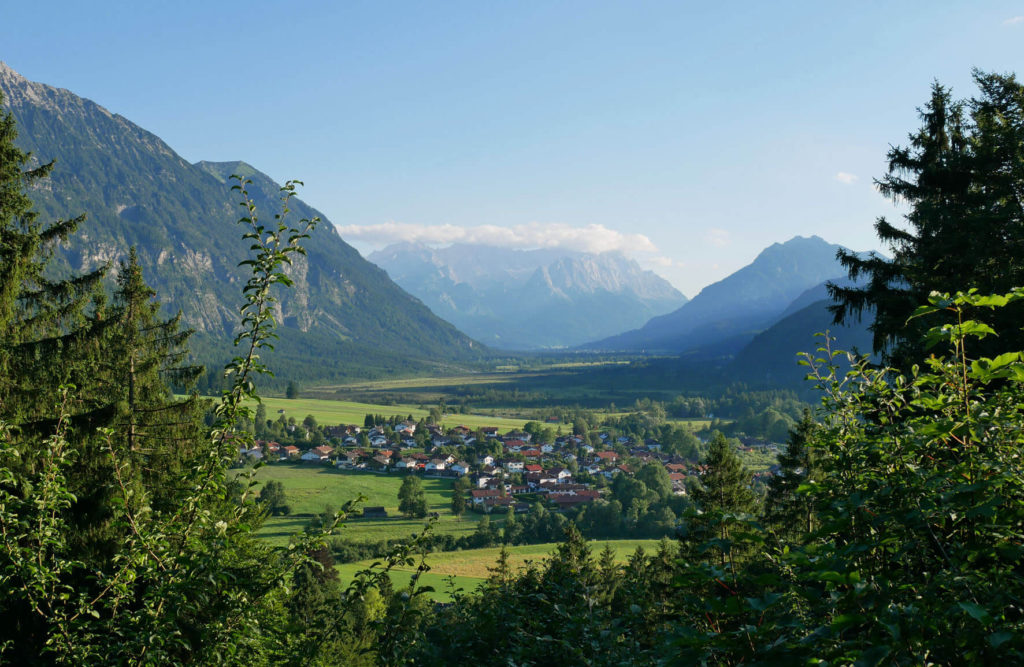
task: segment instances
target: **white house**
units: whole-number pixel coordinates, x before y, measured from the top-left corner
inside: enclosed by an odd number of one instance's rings
[[[524,462],[520,461],[512,460],[507,460],[502,462],[502,466],[507,472],[512,473],[520,473],[524,471]]]
[[[415,470],[417,466],[416,460],[409,458],[404,458],[395,463],[393,467],[398,470]]]
[[[559,482],[563,482],[572,478],[572,472],[565,468],[557,467],[549,470],[547,474],[555,478]]]

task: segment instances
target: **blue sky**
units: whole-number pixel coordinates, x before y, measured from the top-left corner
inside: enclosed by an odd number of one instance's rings
[[[519,247],[558,245],[589,250],[622,249],[690,295],[749,262],[764,246],[798,235],[815,234],[858,250],[876,248],[871,224],[878,215],[899,216],[899,211],[873,191],[871,179],[884,174],[886,147],[903,142],[935,78],[969,97],[971,67],[1024,74],[1024,2],[784,3],[584,2],[475,2],[21,3],[5,9],[0,34],[0,58],[30,79],[70,89],[154,132],[189,161],[244,159],[279,180],[298,178],[307,184],[300,195],[340,227],[345,238],[365,252],[400,237],[433,241],[487,241]]]

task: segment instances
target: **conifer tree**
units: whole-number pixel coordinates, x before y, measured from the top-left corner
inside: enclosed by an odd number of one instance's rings
[[[809,498],[800,495],[796,492],[800,485],[813,478],[815,470],[815,461],[808,443],[816,427],[809,410],[805,410],[802,419],[790,433],[786,448],[778,457],[779,471],[769,480],[764,512],[766,520],[780,534],[809,534],[813,528],[813,507]]]
[[[66,510],[79,530],[75,532],[76,547],[91,540],[92,531],[102,531],[105,520],[86,496],[91,492],[109,496],[110,474],[104,474],[92,484],[80,483],[104,464],[95,428],[109,425],[116,410],[116,399],[96,388],[97,362],[103,352],[102,329],[88,311],[102,306],[105,301],[100,283],[107,266],[86,274],[56,280],[46,271],[53,246],[68,239],[85,216],[46,225],[39,221],[26,190],[39,184],[52,172],[54,161],[33,168],[33,158],[15,145],[17,133],[12,115],[0,110],[0,379],[0,420],[14,426],[10,436],[20,452],[20,463],[27,472],[35,469],[45,449],[41,442],[56,430],[58,403],[69,426],[66,436],[77,461],[74,478],[70,482],[76,498]],[[66,400],[60,400],[63,385],[76,387]]]
[[[89,383],[76,389],[81,401],[109,406],[109,417],[100,424],[111,429],[108,434],[82,438],[79,444],[79,465],[70,481],[76,500],[71,512],[79,529],[75,542],[76,549],[90,557],[86,560],[104,561],[116,550],[123,534],[107,525],[117,511],[111,504],[126,494],[139,507],[162,513],[175,506],[175,498],[187,490],[181,480],[181,471],[202,441],[203,425],[197,396],[177,400],[169,388],[192,389],[203,368],[186,364],[189,330],[180,330],[180,315],[161,320],[155,293],[145,282],[133,247],[127,260],[120,263],[112,303],[96,298],[89,320],[94,343],[89,347],[88,366],[92,371]]]
[[[615,560],[616,552],[607,541],[597,558],[597,568],[600,575],[599,581],[601,588],[602,601],[609,605],[614,599],[617,591],[622,581],[622,569]]]
[[[691,516],[686,528],[684,545],[700,559],[707,559],[717,550],[721,566],[733,561],[741,550],[730,542],[730,538],[741,524],[740,515],[749,511],[754,507],[755,497],[750,487],[751,475],[743,465],[728,439],[717,430],[712,436],[705,462],[707,470],[700,479],[701,485],[693,493],[694,499],[701,512]],[[701,552],[699,545],[708,540],[718,540],[714,550]]]
[[[171,392],[172,387],[181,392],[192,390],[203,370],[201,366],[189,364],[187,342],[193,331],[181,328],[181,312],[165,320],[160,317],[160,303],[155,300],[155,292],[145,283],[135,250],[131,248],[128,259],[120,264],[111,318],[115,324],[106,330],[110,335],[106,343],[107,356],[111,358],[108,390],[115,391],[120,387],[119,412],[114,421],[128,452],[139,459],[148,487],[159,493],[173,476],[179,461],[188,455],[189,444],[198,440],[200,434],[198,401],[195,395],[180,401]]]
[[[890,148],[888,173],[875,183],[882,194],[894,201],[908,204],[907,229],[893,224],[883,217],[874,224],[878,238],[889,247],[892,259],[840,251],[839,258],[853,280],[864,280],[864,285],[849,287],[830,284],[829,291],[836,302],[831,308],[836,324],[858,319],[873,311],[873,347],[890,364],[906,369],[925,358],[924,332],[941,321],[941,314],[907,321],[932,291],[953,293],[973,287],[985,293],[1004,292],[1024,283],[1024,93],[1024,86],[1012,76],[974,72],[974,78],[981,91],[981,97],[968,101],[954,99],[949,89],[935,83],[929,101],[920,112],[922,127],[909,137],[909,145]],[[1018,349],[1024,344],[1018,322],[1024,308],[1016,305],[990,317],[1002,336],[981,341],[979,352],[989,354]]]
[[[694,499],[704,512],[733,513],[746,512],[753,508],[754,496],[750,488],[751,475],[743,465],[728,439],[722,433],[715,431],[709,443],[709,448],[705,463],[708,471],[701,477],[701,488],[694,491]]]
[[[91,337],[90,327],[84,320],[84,313],[97,289],[106,267],[81,275],[58,280],[46,274],[46,265],[55,245],[66,240],[84,219],[84,215],[46,225],[39,221],[27,192],[52,172],[54,161],[33,167],[33,157],[15,146],[17,131],[12,115],[0,108],[0,378],[0,418],[19,426],[23,436],[51,432],[54,425],[53,411],[62,384],[87,382],[92,373],[84,362]],[[72,417],[75,424],[108,417],[109,405],[79,404],[73,407]]]

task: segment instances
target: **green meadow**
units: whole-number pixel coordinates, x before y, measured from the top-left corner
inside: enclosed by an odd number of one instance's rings
[[[308,398],[291,399],[274,397],[266,397],[261,400],[266,407],[268,419],[276,419],[280,413],[300,421],[308,415],[312,415],[319,424],[329,425],[348,424],[363,425],[366,414],[379,414],[387,417],[398,415],[405,417],[412,415],[415,420],[429,416],[429,411],[410,404],[379,404]],[[488,426],[495,426],[503,432],[520,428],[529,420],[525,419],[468,414],[447,414],[442,421],[442,425],[446,428],[462,425],[472,429]]]
[[[337,510],[346,502],[362,495],[365,499],[361,506],[384,506],[390,516],[384,519],[349,518],[335,531],[337,536],[356,542],[375,542],[387,539],[408,538],[423,531],[427,521],[423,519],[405,519],[397,511],[397,494],[404,475],[345,470],[310,464],[276,463],[260,467],[254,477],[261,484],[271,480],[281,481],[292,510],[292,515],[268,518],[257,535],[272,545],[284,546],[291,536],[301,531],[309,524],[312,514],[321,513],[327,506]],[[450,600],[451,581],[465,592],[471,592],[486,578],[498,555],[499,548],[480,549],[429,553],[426,560],[431,569],[420,577],[419,585],[433,587],[432,600]],[[474,532],[481,515],[468,512],[461,518],[453,516],[450,511],[451,479],[421,478],[429,510],[440,515],[430,530],[436,534],[468,535]],[[523,567],[528,561],[539,562],[548,556],[557,545],[548,544],[509,547],[510,563],[514,570]],[[656,540],[613,540],[589,542],[595,555],[608,543],[615,549],[618,561],[625,561],[638,545],[649,551],[656,548]],[[396,588],[407,587],[416,568],[402,566],[391,572],[390,576]],[[355,573],[370,566],[374,560],[339,565],[338,570],[344,582],[350,581]],[[499,526],[505,521],[501,516],[491,518]]]
[[[345,521],[335,532],[336,536],[356,542],[374,542],[408,538],[421,532],[427,523],[426,519],[406,519],[398,516],[385,519],[369,519],[351,518]],[[311,516],[290,516],[268,517],[257,535],[273,546],[283,546],[287,544],[292,535],[302,531],[310,522]],[[476,526],[482,515],[467,512],[461,519],[441,510],[440,517],[430,531],[435,534],[450,534],[456,536],[462,536],[471,534],[476,530]],[[503,519],[492,519],[492,525],[501,525]]]
[[[344,503],[364,495],[363,506],[383,506],[391,513],[396,513],[398,504],[397,495],[404,475],[345,470],[321,464],[299,463],[272,463],[256,470],[256,481],[263,482],[270,480],[280,481],[284,485],[287,498],[293,514],[312,514],[322,512],[325,506],[329,505],[337,509]],[[420,479],[425,493],[429,511],[447,510],[450,504],[451,490],[451,480],[425,477]]]
[[[313,464],[274,463],[257,469],[255,480],[261,484],[270,480],[280,481],[284,485],[286,498],[291,508],[290,516],[269,517],[258,534],[274,545],[286,544],[291,535],[302,530],[309,523],[310,515],[321,513],[326,506],[338,511],[345,502],[362,496],[366,499],[359,506],[383,506],[390,516],[386,519],[349,518],[339,530],[338,535],[351,541],[372,542],[388,539],[406,538],[421,531],[426,521],[419,519],[404,519],[398,512],[397,495],[404,475],[344,470]],[[423,477],[421,481],[427,501],[428,511],[440,514],[432,531],[438,534],[465,535],[474,531],[481,516],[468,511],[460,519],[450,513],[452,479]]]
[[[493,568],[501,547],[432,553],[426,555],[426,562],[431,569],[420,577],[419,586],[431,586],[435,590],[429,594],[434,600],[445,601],[451,598],[449,593],[451,582],[464,592],[471,593],[489,574],[488,568]],[[550,556],[558,545],[554,543],[508,547],[510,566],[517,571],[529,562],[538,563]],[[657,549],[658,540],[615,540],[601,541],[596,540],[588,542],[592,553],[596,558],[607,543],[616,552],[616,561],[625,562],[638,546],[642,546],[649,554]],[[358,571],[365,569],[379,560],[368,560],[336,566],[343,583],[350,581]],[[396,589],[408,586],[416,567],[401,566],[392,570],[389,575]]]

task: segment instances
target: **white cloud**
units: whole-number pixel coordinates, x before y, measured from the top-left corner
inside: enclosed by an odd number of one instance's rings
[[[846,185],[851,185],[855,183],[858,179],[856,175],[851,173],[840,171],[835,176],[835,180]]]
[[[1020,16],[1016,16],[1006,19],[1001,23],[1004,25],[1015,25],[1019,24],[1024,23],[1024,15]]]
[[[683,263],[666,256],[655,256],[644,259],[648,264],[662,268],[667,268],[675,266],[679,266],[680,267],[684,265]]]
[[[723,247],[728,246],[731,242],[731,238],[730,234],[727,230],[716,228],[711,228],[706,231],[704,235],[704,240],[709,244],[718,247]]]
[[[339,226],[338,231],[343,238],[374,244],[386,244],[404,241],[418,242],[430,245],[442,245],[454,243],[477,244],[519,249],[560,248],[593,253],[612,251],[635,252],[658,252],[650,238],[642,234],[625,234],[598,224],[576,227],[562,223],[540,223],[536,222],[508,227],[485,225],[466,227],[448,224],[440,225],[424,225],[393,222],[372,225],[355,225]]]

